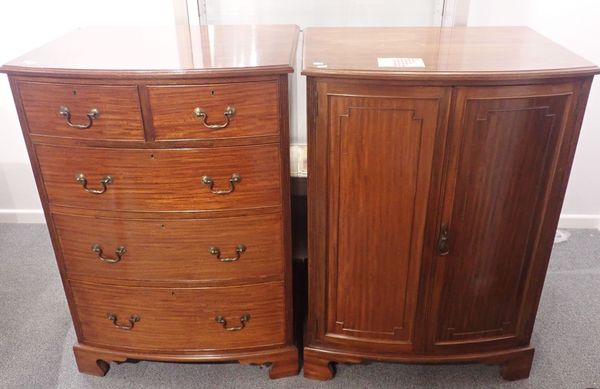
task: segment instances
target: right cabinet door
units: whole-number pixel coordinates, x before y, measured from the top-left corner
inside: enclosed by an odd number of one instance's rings
[[[546,218],[549,207],[560,207],[564,190],[555,180],[559,164],[570,159],[561,146],[572,140],[576,120],[572,119],[578,84],[563,83],[531,86],[481,87],[459,88],[455,90],[453,111],[445,155],[445,173],[441,188],[441,210],[436,223],[439,236],[431,262],[428,292],[430,297],[428,348],[441,353],[473,352],[528,344],[552,241],[548,242],[548,233],[541,233],[546,222],[556,226],[557,217]],[[443,241],[444,230],[447,230],[447,242]]]

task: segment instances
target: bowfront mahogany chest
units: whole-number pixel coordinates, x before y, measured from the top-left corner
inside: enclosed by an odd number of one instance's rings
[[[74,350],[80,372],[104,376],[110,363],[133,359],[191,362],[196,361],[239,361],[243,363],[271,364],[271,378],[298,374],[298,360],[292,332],[288,120],[288,75],[292,70],[298,30],[297,26],[210,26],[191,28],[93,28],[76,31],[15,60],[0,69],[8,74],[78,340]]]
[[[357,363],[367,359],[416,363],[477,362],[500,364],[504,379],[528,378],[535,349],[529,343],[589,91],[597,67],[527,28],[467,28],[310,28],[305,30],[303,72],[308,78],[308,127],[309,307],[304,350],[304,375],[311,378],[326,379],[333,377],[331,362]]]

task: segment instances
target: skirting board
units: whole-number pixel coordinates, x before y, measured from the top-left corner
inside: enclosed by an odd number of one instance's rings
[[[45,219],[43,211],[40,209],[0,209],[0,223],[45,223]]]
[[[42,209],[0,209],[0,223],[46,223]],[[559,223],[559,228],[572,229],[600,229],[600,215],[570,214],[562,214]]]
[[[559,222],[559,228],[568,229],[600,229],[600,215],[574,214],[561,214]]]

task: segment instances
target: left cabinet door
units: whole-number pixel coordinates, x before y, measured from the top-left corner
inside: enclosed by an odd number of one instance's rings
[[[356,85],[337,82],[319,85],[319,107],[316,142],[327,144],[327,175],[312,175],[309,183],[318,193],[311,201],[325,201],[327,210],[326,235],[314,238],[327,240],[321,256],[313,259],[324,262],[326,307],[321,336],[326,343],[351,345],[356,349],[373,349],[403,352],[415,350],[415,329],[422,250],[432,171],[434,167],[436,146],[444,135],[448,90],[441,88],[418,88],[368,84]]]

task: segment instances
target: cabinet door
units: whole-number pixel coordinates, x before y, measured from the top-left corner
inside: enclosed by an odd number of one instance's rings
[[[449,254],[443,256],[436,253],[433,258],[432,293],[429,348],[440,351],[473,351],[528,344],[533,323],[564,191],[564,185],[555,177],[568,173],[572,156],[570,149],[578,131],[572,115],[577,95],[577,84],[552,84],[550,85],[467,88],[457,88],[447,150],[447,170],[443,199],[443,210],[438,226],[447,225]]]
[[[434,153],[438,130],[446,115],[447,91],[440,88],[345,87],[339,84],[330,85],[326,93],[326,102],[319,106],[327,110],[327,118],[317,130],[328,133],[328,174],[326,185],[318,188],[321,193],[325,190],[328,211],[326,235],[326,294],[327,298],[325,342],[351,344],[356,348],[377,344],[377,349],[408,350],[413,349],[416,309],[423,240]],[[310,185],[315,185],[311,175]]]

